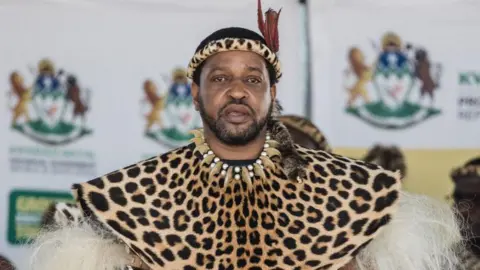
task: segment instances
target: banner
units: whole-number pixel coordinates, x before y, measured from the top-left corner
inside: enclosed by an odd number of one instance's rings
[[[4,104],[0,133],[4,141],[0,156],[1,166],[0,198],[2,197],[0,218],[0,255],[11,261],[20,269],[26,269],[25,250],[21,244],[38,230],[41,214],[52,200],[68,200],[72,183],[87,180],[187,143],[192,136],[187,131],[201,125],[200,119],[192,104],[189,82],[185,79],[185,68],[201,40],[214,31],[223,27],[238,26],[257,30],[257,0],[239,1],[204,1],[168,1],[70,1],[66,2],[38,1],[11,1],[0,4],[0,23],[4,28],[0,50],[0,88],[5,91],[0,100]],[[280,24],[281,56],[284,74],[277,91],[287,112],[299,114],[303,112],[302,69],[297,47],[301,36],[297,29],[300,24],[298,2],[285,0],[264,1],[264,8],[283,8]]]
[[[404,150],[411,169],[405,183],[406,189],[441,198],[451,191],[450,168],[459,166],[472,157],[480,154],[480,62],[479,54],[480,40],[474,33],[480,22],[477,15],[480,10],[480,6],[469,5],[450,1],[439,3],[410,3],[370,1],[341,1],[337,3],[322,4],[313,2],[311,9],[315,88],[315,121],[326,133],[335,150],[359,158],[375,143],[390,145],[395,144]],[[443,172],[440,179],[437,171]]]

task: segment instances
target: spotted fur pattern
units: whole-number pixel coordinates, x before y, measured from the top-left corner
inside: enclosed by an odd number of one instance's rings
[[[231,51],[235,50],[238,51],[248,51],[256,53],[263,57],[274,67],[276,74],[276,79],[280,79],[282,75],[281,68],[281,64],[279,59],[276,54],[271,51],[267,46],[259,41],[240,38],[225,38],[223,39],[217,40],[209,42],[205,47],[197,52],[192,58],[188,66],[187,73],[187,78],[193,79],[193,75],[196,69],[201,65],[204,60],[213,55],[220,52]]]
[[[366,245],[377,235],[382,227],[387,224],[396,208],[400,187],[400,175],[373,165],[321,151],[316,151],[295,146],[297,152],[305,162],[307,177],[301,184],[290,180],[279,163],[265,171],[266,180],[255,176],[250,187],[243,181],[229,181],[225,187],[222,175],[209,176],[209,168],[201,165],[202,156],[192,144],[132,165],[87,182],[75,185],[73,191],[84,213],[99,220],[153,269],[337,269],[345,265]]]

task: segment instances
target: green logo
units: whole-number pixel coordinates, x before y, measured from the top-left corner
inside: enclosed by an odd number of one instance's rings
[[[8,242],[13,245],[20,245],[27,244],[35,238],[41,228],[41,224],[42,218],[49,205],[53,202],[69,202],[73,203],[73,198],[70,193],[32,190],[11,190],[9,197],[9,211],[8,234]]]
[[[191,84],[187,79],[185,69],[174,69],[171,79],[164,75],[162,80],[167,90],[165,94],[159,94],[157,86],[152,80],[146,80],[143,85],[145,97],[143,101],[144,106],[141,108],[149,108],[144,114],[147,121],[145,128],[145,136],[154,141],[173,148],[187,144],[192,137],[190,130],[197,128],[201,125],[200,118],[194,108],[191,92]]]
[[[434,107],[435,92],[438,88],[442,70],[440,65],[432,62],[426,49],[413,46],[409,44],[404,47],[400,38],[397,34],[390,32],[383,36],[380,49],[372,42],[378,54],[373,65],[367,65],[362,51],[357,47],[352,47],[349,52],[348,57],[350,68],[345,72],[347,85],[346,89],[349,95],[346,108],[346,112],[373,126],[384,129],[405,129],[416,125],[441,113],[440,109]]]
[[[91,129],[85,127],[86,115],[89,109],[90,91],[82,88],[80,83],[76,76],[72,74],[67,74],[62,70],[56,72],[53,62],[47,59],[42,59],[39,63],[37,69],[30,69],[35,78],[32,86],[27,86],[22,75],[17,71],[12,72],[9,79],[11,88],[10,95],[11,109],[13,113],[11,124],[12,129],[17,131],[37,142],[47,145],[64,145],[72,142],[92,133]]]

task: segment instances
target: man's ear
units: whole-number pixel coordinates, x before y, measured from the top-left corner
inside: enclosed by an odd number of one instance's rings
[[[192,82],[191,88],[191,92],[194,106],[196,111],[199,111],[199,104],[198,100],[199,96],[199,86],[194,82]]]
[[[276,94],[277,90],[276,92],[277,89],[275,84],[270,87],[270,91],[271,99],[274,100],[276,99]]]

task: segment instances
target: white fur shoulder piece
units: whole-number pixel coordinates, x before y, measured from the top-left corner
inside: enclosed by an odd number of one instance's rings
[[[459,243],[463,242],[460,233],[459,221],[456,217],[454,212],[449,205],[426,196],[413,194],[403,191],[400,196],[399,209],[391,221],[369,245],[356,256],[356,264],[359,270],[450,270],[457,269]]]
[[[44,229],[29,248],[31,253],[29,270],[124,270],[131,259],[130,255],[127,251],[126,246],[114,241],[111,236],[94,229],[90,223],[85,220],[79,223],[66,225],[61,227],[51,227],[51,229]]]

